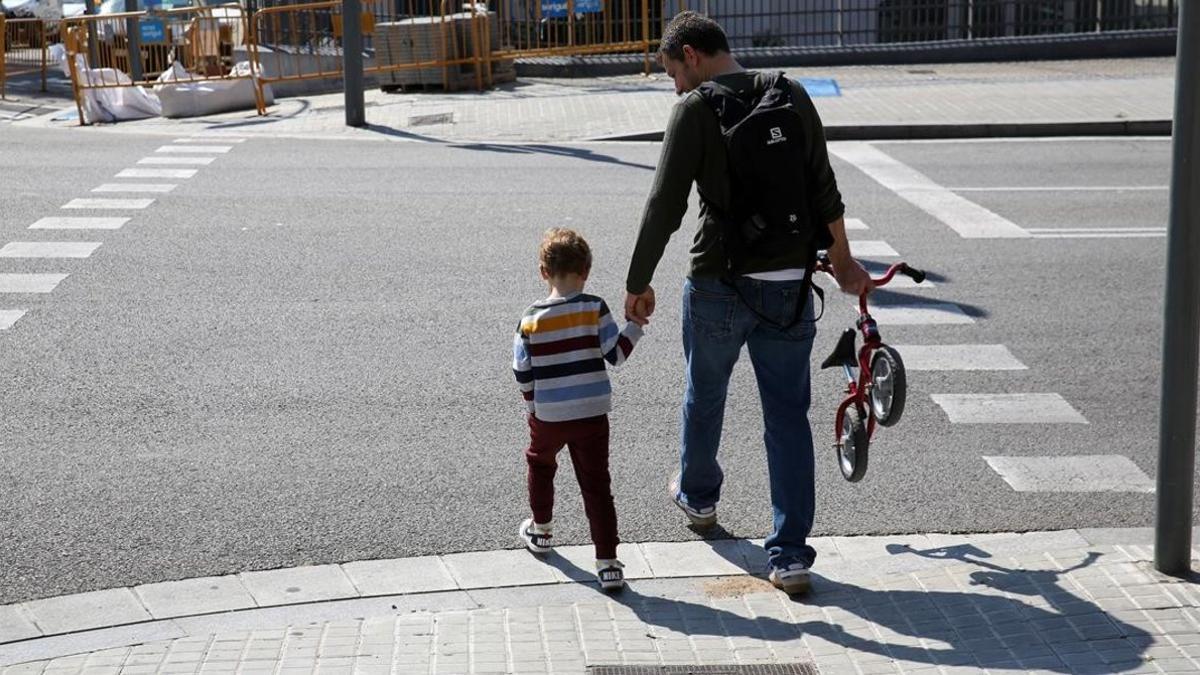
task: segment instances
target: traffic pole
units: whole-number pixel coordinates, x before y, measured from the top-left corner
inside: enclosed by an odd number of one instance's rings
[[[1200,348],[1200,245],[1200,137],[1200,2],[1179,2],[1176,96],[1173,126],[1173,161],[1171,183],[1163,347],[1155,551],[1155,569],[1170,575],[1186,575],[1190,570],[1195,470],[1198,355]]]
[[[343,0],[342,18],[343,22],[343,72],[346,126],[361,127],[366,125],[363,83],[363,63],[361,17],[361,0]]]

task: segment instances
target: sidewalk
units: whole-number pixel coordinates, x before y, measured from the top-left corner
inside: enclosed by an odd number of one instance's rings
[[[1174,58],[1148,58],[1048,62],[858,66],[788,69],[789,76],[834,81],[841,94],[814,98],[831,137],[869,137],[873,130],[893,136],[933,135],[966,125],[979,135],[1020,133],[1022,124],[1054,125],[1041,133],[1086,133],[1089,125],[1103,124],[1134,133],[1160,132],[1173,115]],[[118,132],[156,133],[227,132],[247,136],[301,137],[450,142],[563,142],[634,136],[662,131],[675,98],[671,81],[660,73],[647,78],[640,76],[564,80],[528,78],[487,92],[385,94],[375,89],[366,93],[368,130],[344,127],[343,95],[339,93],[282,100],[263,118],[246,111],[180,120],[157,118],[97,127]],[[75,120],[52,121],[58,115],[44,115],[17,125],[74,128]]]
[[[704,672],[783,673],[887,673],[909,672],[1200,673],[1200,584],[1153,572],[1148,530],[1074,530],[1023,534],[923,535],[824,538],[813,541],[820,553],[812,595],[791,600],[757,575],[765,560],[758,543],[741,540],[625,545],[621,549],[631,581],[624,593],[605,596],[591,579],[587,547],[568,547],[542,561],[523,551],[496,551],[263,572],[120,589],[0,607],[0,671],[5,675],[153,673],[495,673],[612,674]]]

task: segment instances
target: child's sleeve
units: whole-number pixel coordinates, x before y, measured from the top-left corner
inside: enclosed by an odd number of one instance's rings
[[[519,325],[513,339],[513,371],[526,404],[529,411],[533,413],[534,387],[534,379],[529,348],[529,340]]]
[[[606,360],[613,366],[619,366],[628,358],[637,342],[643,335],[643,329],[634,322],[628,322],[623,330],[619,330],[606,303],[601,302],[599,335],[601,343],[601,350]]]

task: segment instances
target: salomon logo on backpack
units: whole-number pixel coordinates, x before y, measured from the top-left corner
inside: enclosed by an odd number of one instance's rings
[[[758,253],[805,249],[814,260],[816,249],[828,244],[825,225],[813,221],[808,174],[809,146],[802,120],[793,102],[791,83],[779,72],[765,91],[738,92],[715,82],[706,82],[697,90],[717,116],[727,151],[732,192],[729,208],[721,213],[728,272],[737,273],[746,258]]]

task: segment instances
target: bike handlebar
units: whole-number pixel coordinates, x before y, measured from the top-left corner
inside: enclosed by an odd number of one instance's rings
[[[910,277],[915,283],[922,283],[926,278],[926,272],[911,266],[904,262],[900,262],[890,266],[883,276],[876,278],[872,278],[872,284],[877,287],[887,285],[897,273]],[[833,274],[833,268],[827,254],[823,253],[817,257],[816,269]]]

